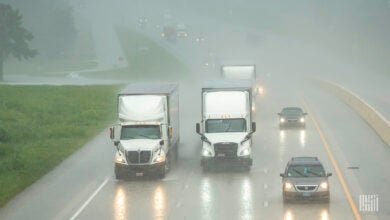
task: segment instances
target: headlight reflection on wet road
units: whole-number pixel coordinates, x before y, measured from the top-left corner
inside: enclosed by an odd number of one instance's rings
[[[242,183],[241,186],[240,192],[241,200],[240,204],[241,206],[241,211],[240,209],[241,214],[241,218],[239,219],[253,219],[253,207],[252,192],[252,188],[250,180],[247,178],[245,178]]]
[[[114,210],[114,216],[115,220],[121,220],[126,219],[127,211],[126,209],[127,205],[127,201],[125,192],[122,186],[119,186],[117,190],[115,195]]]
[[[157,186],[154,192],[153,201],[154,219],[164,219],[165,214],[166,202],[165,193],[164,189],[160,186]]]
[[[306,139],[306,131],[305,130],[301,130],[300,133],[300,139],[301,147],[305,147]]]
[[[211,219],[212,203],[211,197],[212,193],[211,186],[208,178],[206,177],[202,179],[201,186],[201,190],[200,194],[201,198],[202,215],[203,219]]]

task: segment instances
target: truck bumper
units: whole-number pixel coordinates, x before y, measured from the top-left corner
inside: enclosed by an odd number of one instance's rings
[[[252,165],[252,158],[248,157],[242,157],[228,158],[208,157],[202,157],[201,161],[201,165],[204,167],[226,166],[244,167],[248,167]]]
[[[155,175],[159,175],[165,168],[165,162],[161,162],[163,163],[150,164],[142,165],[131,165],[115,163],[115,174],[118,176],[130,176],[128,177],[135,176],[147,176],[151,175],[151,176]]]

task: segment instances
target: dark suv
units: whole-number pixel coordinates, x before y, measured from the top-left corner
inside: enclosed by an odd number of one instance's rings
[[[289,202],[290,200],[309,199],[319,199],[325,202],[329,202],[330,196],[328,177],[332,175],[331,173],[326,173],[321,162],[319,161],[317,157],[293,157],[287,164],[285,172],[280,174],[282,178],[283,188],[282,186],[283,194],[283,202]]]
[[[305,128],[305,116],[307,115],[301,108],[297,107],[284,107],[280,113],[278,113],[279,117],[279,128],[282,129],[286,127],[296,127]]]

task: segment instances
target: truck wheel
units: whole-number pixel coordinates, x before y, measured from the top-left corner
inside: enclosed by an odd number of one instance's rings
[[[251,166],[246,166],[242,167],[243,172],[250,172],[251,168]]]
[[[114,169],[115,177],[117,180],[122,179],[122,175],[121,175],[119,170],[118,169],[116,165]]]
[[[166,174],[167,170],[166,172],[166,167],[165,166],[163,167],[162,168],[158,174],[158,178],[162,179],[165,178]]]
[[[289,203],[290,201],[291,200],[287,199],[283,194],[283,203]]]
[[[202,165],[202,168],[203,172],[209,172],[210,171],[210,167],[206,165]]]
[[[179,152],[178,145],[176,145],[175,148],[174,152],[175,156],[174,157],[176,162],[178,160]]]

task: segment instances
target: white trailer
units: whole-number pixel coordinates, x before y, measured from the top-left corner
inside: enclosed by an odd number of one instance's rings
[[[249,170],[252,164],[252,135],[256,129],[256,123],[252,122],[253,118],[252,111],[252,92],[251,83],[247,81],[216,81],[206,83],[202,90],[202,114],[201,112],[202,121],[196,124],[196,132],[201,135],[202,152],[201,159],[201,164],[204,171],[208,171],[212,167],[220,165],[228,165],[241,166]]]
[[[179,130],[179,96],[177,84],[160,84],[146,83],[144,84],[131,84],[118,94],[118,123],[110,129],[110,136],[116,146],[115,163],[115,174],[117,179],[121,179],[124,175],[141,176],[148,174],[154,174],[161,178],[170,170],[172,161],[178,157],[178,145],[180,137]]]
[[[264,90],[260,83],[257,79],[256,72],[256,66],[254,65],[222,65],[221,68],[221,75],[223,79],[230,80],[247,80],[251,82],[252,84],[253,91],[253,95],[262,94],[263,94]]]

